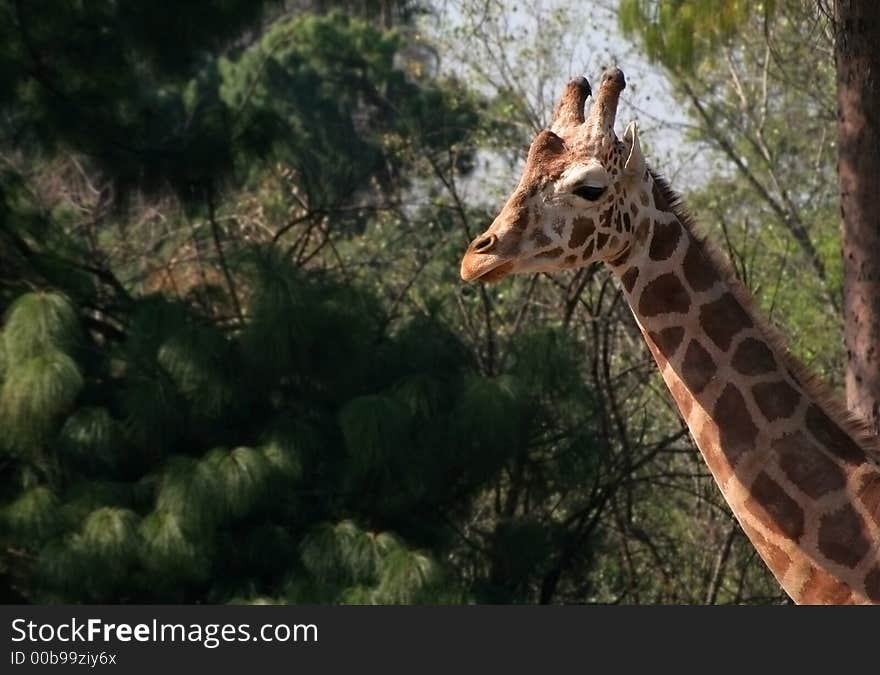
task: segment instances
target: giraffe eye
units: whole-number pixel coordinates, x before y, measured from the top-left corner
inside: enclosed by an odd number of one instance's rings
[[[576,187],[572,191],[574,194],[583,199],[590,201],[595,201],[599,199],[605,191],[607,187],[582,184]]]

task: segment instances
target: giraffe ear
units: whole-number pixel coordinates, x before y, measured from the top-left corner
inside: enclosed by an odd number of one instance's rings
[[[630,146],[629,156],[626,161],[624,168],[627,175],[635,177],[640,177],[644,174],[646,167],[645,160],[640,145],[638,137],[638,131],[636,123],[633,120],[626,128],[623,139],[626,144]]]

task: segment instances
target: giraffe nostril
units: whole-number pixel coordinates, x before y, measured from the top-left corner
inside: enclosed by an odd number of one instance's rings
[[[473,251],[477,253],[483,253],[487,252],[493,248],[497,242],[497,238],[493,233],[492,235],[488,235],[474,242]]]

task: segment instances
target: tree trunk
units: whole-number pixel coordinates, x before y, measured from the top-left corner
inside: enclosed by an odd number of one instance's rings
[[[847,353],[846,389],[848,407],[880,432],[880,117],[880,16],[876,0],[836,0],[834,10],[836,34],[835,49],[838,89],[839,178],[843,234],[845,333]]]

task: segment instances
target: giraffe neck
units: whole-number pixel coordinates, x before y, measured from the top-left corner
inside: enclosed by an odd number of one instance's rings
[[[786,592],[798,603],[880,603],[880,468],[817,398],[751,308],[744,293],[682,222],[655,186],[656,208],[649,210],[650,228],[624,260],[613,261],[612,268],[620,279],[636,319],[666,383],[704,459],[743,530]]]

